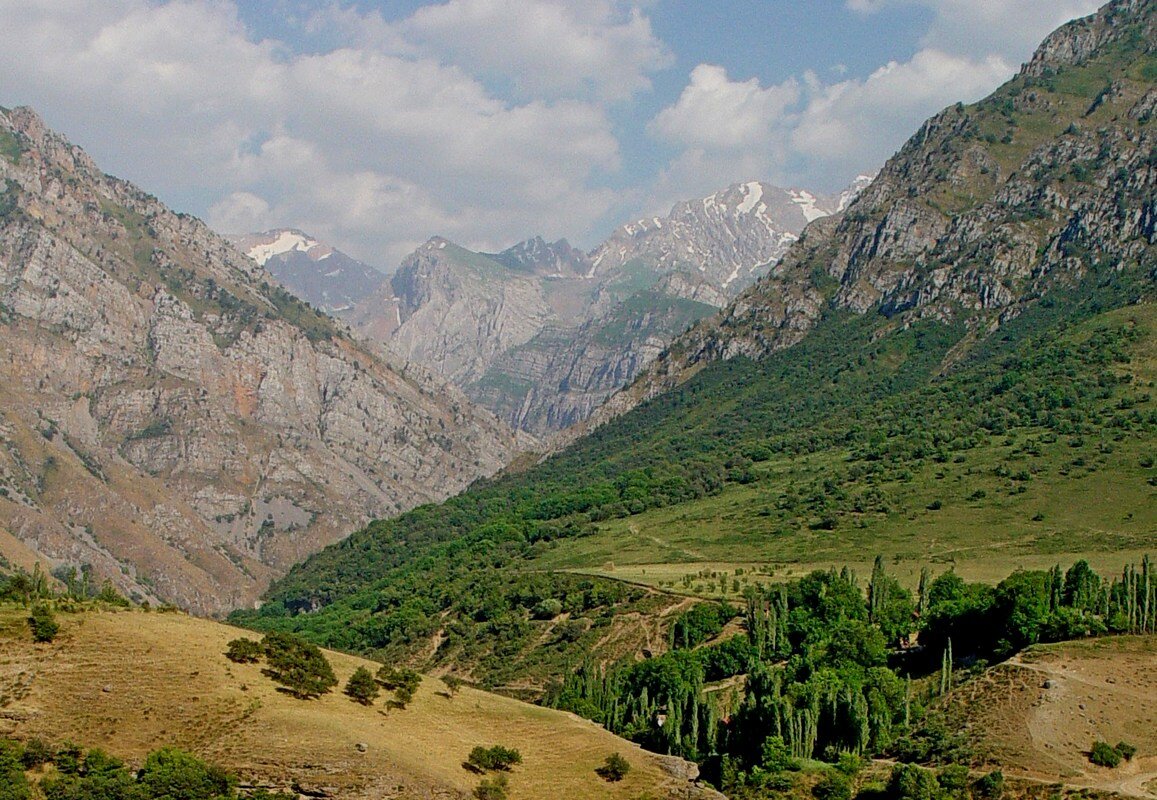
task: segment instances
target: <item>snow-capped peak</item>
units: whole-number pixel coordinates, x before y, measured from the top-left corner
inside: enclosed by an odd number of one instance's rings
[[[809,223],[824,216],[828,216],[829,212],[823,210],[817,206],[818,199],[810,191],[791,189],[790,195],[793,202],[798,205],[805,218]]]
[[[296,250],[314,256],[317,261],[330,254],[327,247],[327,252],[321,253],[311,253],[314,249],[319,247],[320,243],[297,230],[280,230],[267,233],[263,239],[249,247],[247,254],[258,263],[265,266],[272,257]]]

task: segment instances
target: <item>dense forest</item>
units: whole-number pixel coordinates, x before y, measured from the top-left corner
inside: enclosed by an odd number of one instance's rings
[[[951,570],[931,579],[925,573],[915,594],[900,586],[879,558],[865,587],[848,570],[816,572],[791,583],[749,592],[745,609],[706,603],[686,613],[673,624],[672,650],[658,657],[606,666],[590,659],[550,692],[548,704],[581,714],[653,750],[698,760],[725,790],[759,782],[805,759],[839,763],[841,756],[890,756],[905,762],[968,763],[973,759],[960,732],[950,733],[930,711],[962,678],[1029,645],[1103,634],[1157,632],[1157,577],[1148,558],[1113,577],[1100,577],[1081,560],[1066,571],[1018,571],[995,586],[965,582]],[[745,632],[718,639],[728,620],[742,616]]]

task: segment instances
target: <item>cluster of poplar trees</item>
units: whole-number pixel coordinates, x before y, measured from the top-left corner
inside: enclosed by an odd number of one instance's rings
[[[1030,644],[1112,633],[1157,633],[1157,586],[1149,558],[1125,568],[1119,577],[1101,577],[1082,560],[1067,570],[1017,571],[996,586],[966,582],[950,570],[934,578],[925,569],[914,594],[900,584],[878,558],[865,588],[850,570],[818,571],[790,583],[749,590],[743,609],[724,604],[702,604],[673,623],[670,652],[655,657],[606,666],[587,660],[547,697],[550,705],[575,711],[651,749],[705,762],[723,757],[743,768],[761,767],[768,741],[774,739],[794,758],[838,759],[841,754],[872,755],[895,754],[899,742],[919,726],[930,701],[957,683],[954,667],[1000,660]],[[718,637],[726,622],[741,616],[745,632],[729,638]]]

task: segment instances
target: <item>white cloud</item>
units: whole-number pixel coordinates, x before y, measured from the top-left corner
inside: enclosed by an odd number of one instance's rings
[[[956,100],[970,102],[984,96],[1012,73],[1013,68],[999,57],[991,56],[981,61],[974,61],[933,50],[921,50],[907,63],[892,62],[878,69],[865,80],[851,80],[824,86],[813,79],[811,96],[791,132],[791,150],[807,159],[832,161],[846,168],[856,162],[881,162],[909,136],[929,114]]]
[[[435,58],[361,44],[295,55],[276,42],[254,42],[226,0],[110,0],[101,4],[0,0],[0,74],[5,75],[2,104],[32,104],[56,127],[88,148],[101,165],[135,181],[183,210],[204,211],[219,229],[293,225],[331,239],[370,262],[392,268],[411,246],[438,232],[469,244],[508,243],[532,233],[580,236],[613,204],[613,193],[594,185],[593,175],[619,169],[618,143],[603,104],[592,97],[503,100],[467,71]],[[646,20],[636,15],[610,25],[609,39],[629,41]],[[600,19],[611,20],[612,6],[601,12],[573,12],[593,38]],[[627,70],[624,86],[640,80],[642,65],[618,65]],[[605,66],[597,80],[610,83],[614,66]]]
[[[847,0],[847,7],[856,12],[870,14],[890,6],[924,6],[934,14],[929,29],[921,41],[924,47],[976,59],[994,55],[1016,64],[1026,59],[1044,36],[1068,20],[1093,13],[1105,0]]]
[[[788,109],[800,100],[800,87],[796,81],[790,80],[780,85],[763,88],[756,79],[739,82],[730,80],[723,67],[701,64],[692,71],[690,81],[675,104],[661,111],[651,125],[652,131],[667,140],[690,146],[724,150],[760,146],[772,135],[772,129],[781,124]]]
[[[613,0],[453,0],[421,8],[396,28],[407,42],[415,43],[423,50],[485,75],[511,79],[521,96],[568,96],[578,92],[612,100],[623,100],[651,86],[649,74],[673,63],[669,51],[654,35],[648,18],[638,9]]]

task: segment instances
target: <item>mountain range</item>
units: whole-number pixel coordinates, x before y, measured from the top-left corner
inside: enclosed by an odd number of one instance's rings
[[[690,324],[712,314],[777,262],[810,221],[842,211],[871,178],[862,175],[846,191],[831,197],[757,182],[739,183],[705,198],[678,203],[666,217],[650,217],[619,226],[606,241],[586,254],[563,240],[549,243],[536,236],[499,253],[476,253],[436,236],[406,258],[390,279],[293,229],[230,237],[238,247],[268,269],[292,292],[318,308],[337,315],[363,336],[386,343],[393,352],[460,386],[471,398],[516,427],[542,437],[586,419],[610,394],[628,383]]]
[[[440,668],[456,667],[497,685],[544,686],[567,664],[589,657],[617,660],[633,640],[615,627],[625,619],[662,620],[671,594],[741,601],[768,581],[816,570],[869,569],[873,553],[915,576],[932,568],[1000,580],[1014,568],[1092,559],[1114,571],[1153,545],[1156,475],[1152,451],[1157,422],[1153,345],[1157,332],[1157,153],[1152,123],[1157,109],[1157,14],[1152,3],[1121,0],[1052,34],[1016,76],[978,104],[951,106],[923,124],[843,214],[814,220],[780,262],[721,311],[680,336],[633,383],[600,408],[583,436],[544,461],[483,483],[434,509],[376,522],[339,547],[321,551],[274,585],[261,612],[239,615],[246,624],[297,630],[316,639]],[[573,610],[568,637],[553,638],[561,623],[537,617],[527,599],[549,595]],[[618,598],[609,608],[584,606],[579,596]],[[445,595],[437,622],[416,613]],[[635,638],[635,660],[654,647]]]

